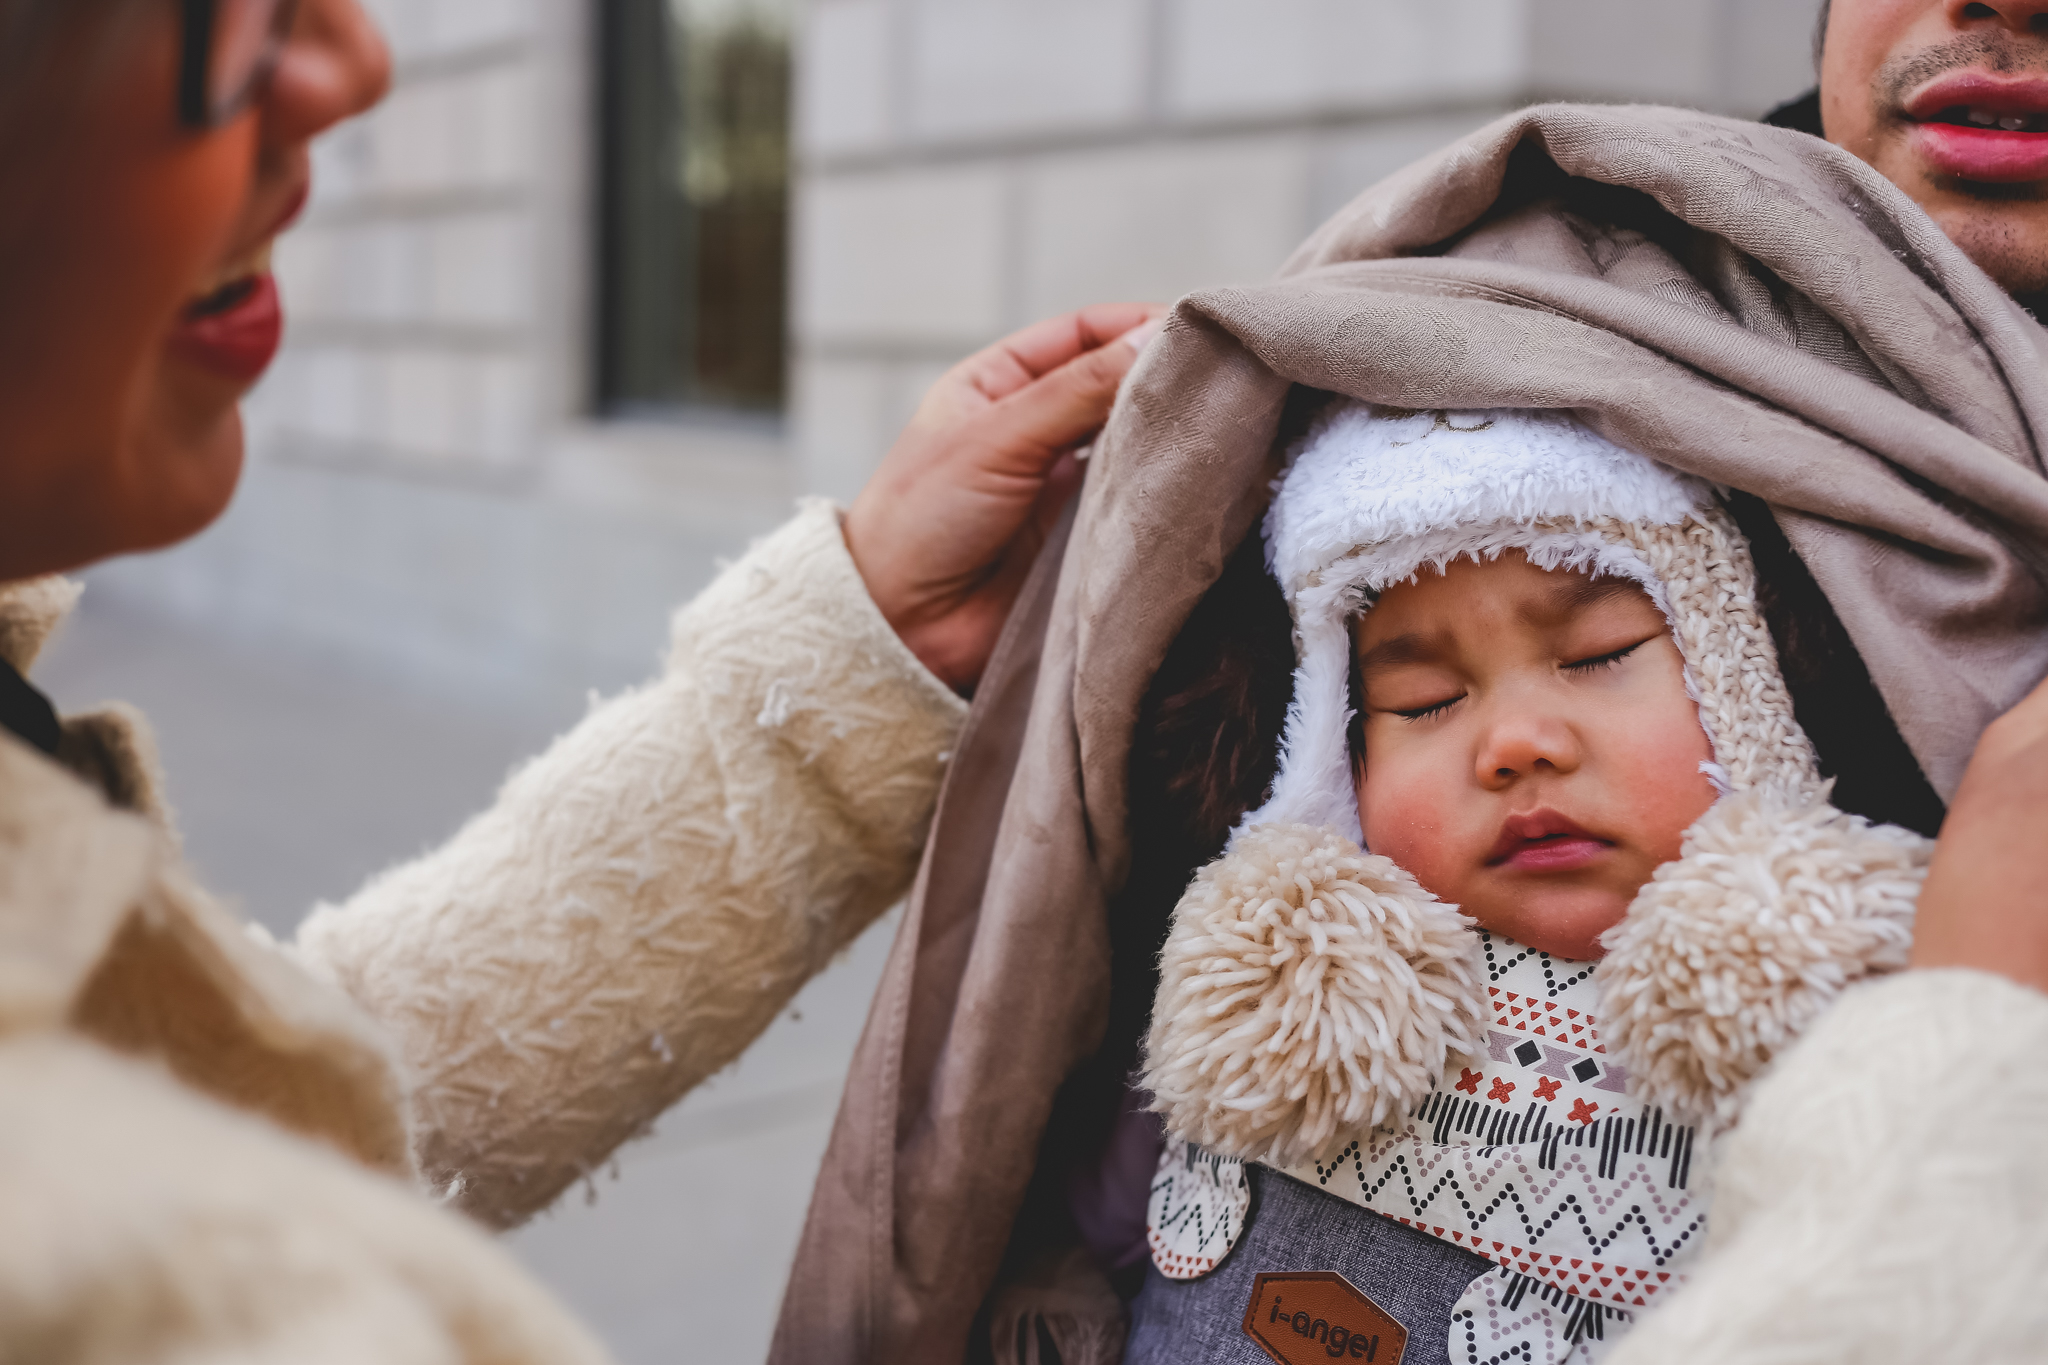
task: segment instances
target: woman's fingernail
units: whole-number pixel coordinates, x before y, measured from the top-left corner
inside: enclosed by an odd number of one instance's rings
[[[1166,320],[1164,316],[1147,321],[1132,329],[1119,339],[1135,351],[1142,352],[1150,341],[1163,329]]]

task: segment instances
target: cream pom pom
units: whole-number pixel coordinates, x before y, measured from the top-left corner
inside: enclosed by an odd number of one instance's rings
[[[1829,804],[1823,788],[1817,795],[1760,789],[1724,797],[1688,832],[1680,859],[1659,868],[1618,925],[1603,937],[1609,952],[1597,969],[1603,1040],[1627,1070],[1630,1096],[1660,1106],[1680,1122],[1734,1123],[1750,1082],[1854,981],[1907,966],[1915,904],[1934,844],[1915,833],[1845,814]]]
[[[1429,1093],[1444,1072],[1449,1052],[1474,1053],[1483,1022],[1478,941],[1466,918],[1421,888],[1408,873],[1326,828],[1275,823],[1242,832],[1227,855],[1200,873],[1180,903],[1163,955],[1162,979],[1147,1050],[1147,1084],[1171,1134],[1220,1154],[1287,1164],[1319,1155],[1342,1136],[1366,1130]]]

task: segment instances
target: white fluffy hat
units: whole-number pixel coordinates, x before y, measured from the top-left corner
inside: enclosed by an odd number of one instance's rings
[[[1278,776],[1268,801],[1246,824],[1301,823],[1359,834],[1347,738],[1351,652],[1349,624],[1387,588],[1460,558],[1489,559],[1516,548],[1541,568],[1565,567],[1636,580],[1671,619],[1671,597],[1638,543],[1647,532],[1668,541],[1680,527],[1714,516],[1711,489],[1604,440],[1562,413],[1522,411],[1410,412],[1346,403],[1326,415],[1303,441],[1278,489],[1265,523],[1269,566],[1288,598],[1297,630],[1299,666]],[[1812,772],[1812,755],[1791,719],[1789,701],[1773,666],[1763,701],[1785,722],[1775,735],[1775,765],[1802,776]]]
[[[1715,759],[1708,769],[1723,797],[1688,834],[1684,854],[1640,892],[1601,965],[1603,1034],[1627,1063],[1633,1092],[1679,1116],[1732,1121],[1749,1079],[1851,980],[1903,966],[1927,841],[1835,811],[1793,709],[1759,608],[1748,547],[1710,487],[1606,441],[1564,413],[1533,411],[1420,412],[1343,402],[1321,417],[1294,452],[1265,522],[1269,566],[1290,602],[1299,659],[1278,774],[1266,804],[1242,823],[1226,856],[1198,876],[1175,914],[1148,1046],[1148,1082],[1173,1134],[1227,1154],[1289,1162],[1309,1157],[1428,1095],[1452,1054],[1472,1054],[1484,1029],[1476,933],[1393,862],[1362,850],[1349,749],[1351,624],[1387,587],[1462,558],[1486,560],[1516,549],[1538,565],[1637,581],[1669,620]]]

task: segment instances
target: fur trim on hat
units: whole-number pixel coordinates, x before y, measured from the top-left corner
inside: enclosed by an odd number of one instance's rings
[[[1419,565],[1463,557],[1471,532],[1485,528],[1608,519],[1652,525],[1675,524],[1713,501],[1708,486],[1600,438],[1565,412],[1530,410],[1418,412],[1345,402],[1330,409],[1304,438],[1265,518],[1269,568],[1291,598],[1346,560],[1343,575],[1371,591],[1408,577]],[[1371,547],[1365,562],[1353,562],[1360,547]]]
[[[1217,1153],[1285,1164],[1313,1157],[1342,1136],[1374,1126],[1434,1088],[1452,1052],[1473,1053],[1484,1021],[1478,938],[1464,916],[1423,889],[1409,873],[1326,828],[1271,824],[1241,832],[1227,855],[1200,872],[1178,907],[1162,960],[1162,980],[1148,1042],[1146,1083],[1170,1133]]]
[[[1688,831],[1680,860],[1661,866],[1635,899],[1626,918],[1602,938],[1609,951],[1597,969],[1603,1040],[1627,1069],[1629,1094],[1683,1121],[1732,1125],[1752,1080],[1853,982],[1907,966],[1915,906],[1934,844],[1917,834],[1843,813],[1830,805],[1825,788],[1805,795],[1769,788],[1725,797]]]

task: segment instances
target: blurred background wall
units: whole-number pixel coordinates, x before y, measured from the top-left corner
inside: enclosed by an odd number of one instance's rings
[[[588,691],[625,687],[656,668],[668,613],[806,492],[851,497],[929,382],[955,358],[1029,320],[1097,299],[1151,297],[1268,275],[1315,223],[1375,179],[1501,113],[1537,99],[1653,100],[1752,116],[1810,85],[1811,0],[452,0],[373,0],[397,56],[392,98],[320,146],[316,198],[277,262],[293,320],[285,356],[249,407],[252,465],[235,508],[192,545],[95,571],[84,610],[42,676],[66,704],[125,695],[156,715],[194,859],[254,916],[287,931],[312,903],[451,833],[514,763],[580,714]],[[754,1051],[512,1245],[605,1331],[627,1363],[760,1358],[806,1196],[890,928],[885,922],[810,991]]]

